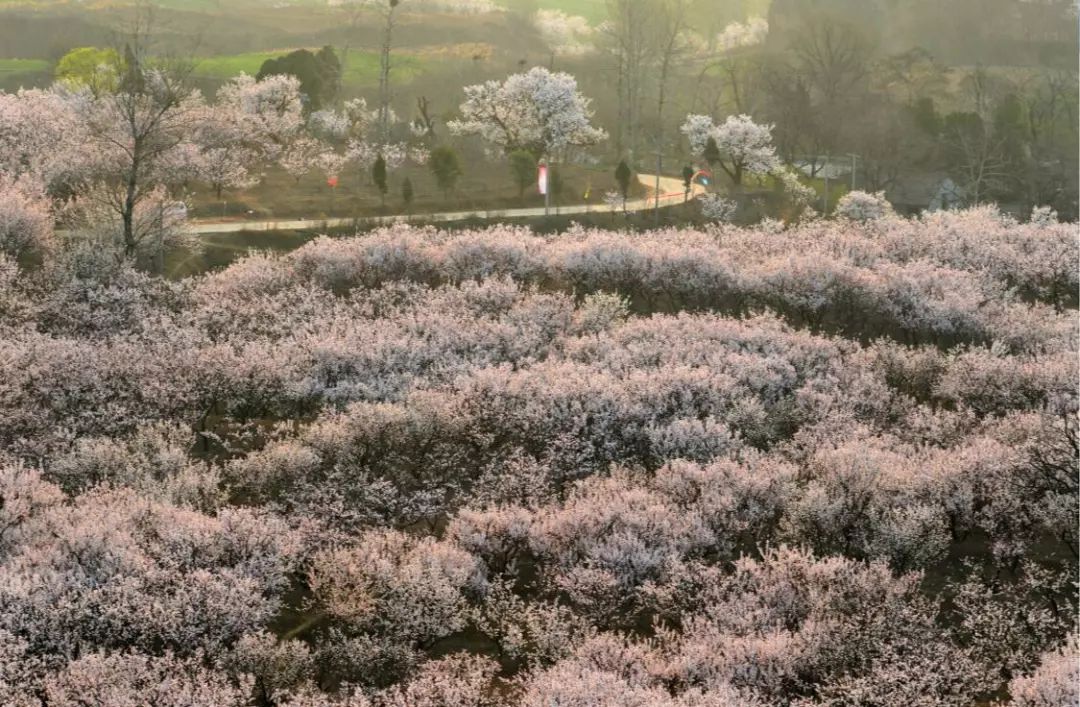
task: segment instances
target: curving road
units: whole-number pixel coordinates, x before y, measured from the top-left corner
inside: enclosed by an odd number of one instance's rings
[[[419,213],[409,217],[402,214],[362,217],[356,218],[350,217],[321,219],[236,221],[191,220],[189,230],[196,234],[234,233],[248,231],[309,230],[351,226],[357,223],[372,224],[388,224],[411,218],[425,222],[450,222],[476,218],[497,219],[544,216],[544,207],[519,208],[496,210]],[[661,194],[659,200],[661,207],[682,204],[684,197],[684,186],[681,178],[660,176]],[[657,202],[654,193],[656,175],[638,174],[638,180],[647,190],[648,195],[643,198],[627,200],[626,211],[640,211],[653,208]],[[570,215],[592,213],[611,213],[610,207],[604,203],[591,204],[578,204],[551,208],[551,215]],[[703,187],[695,183],[692,187],[691,199],[706,191]]]

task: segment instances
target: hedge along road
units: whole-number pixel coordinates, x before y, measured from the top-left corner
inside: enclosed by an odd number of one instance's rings
[[[389,224],[408,218],[414,218],[428,222],[451,222],[477,218],[494,219],[543,216],[546,212],[543,207],[495,210],[419,213],[408,216],[403,214],[363,217],[349,217],[303,220],[215,221],[192,220],[188,226],[188,231],[198,235],[259,231],[272,231],[326,229],[351,226],[358,223],[373,224]],[[625,211],[643,211],[659,206],[663,207],[681,204],[685,197],[682,178],[660,176],[661,193],[658,201],[653,190],[657,180],[655,175],[639,174],[638,179],[650,193],[642,198],[626,200]],[[568,205],[559,208],[551,207],[550,213],[554,215],[570,215],[592,213],[611,213],[611,207],[605,203]],[[691,199],[705,192],[703,186],[693,182]]]

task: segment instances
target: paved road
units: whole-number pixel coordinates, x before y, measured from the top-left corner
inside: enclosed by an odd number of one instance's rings
[[[389,224],[406,219],[404,214],[363,217],[357,219],[352,217],[309,220],[218,221],[192,220],[188,228],[195,234],[233,233],[247,231],[309,230],[351,226],[358,222],[366,224]],[[442,212],[415,214],[413,218],[425,222],[450,222],[476,218],[495,219],[544,216],[543,207],[495,210]],[[669,206],[682,203],[684,198],[682,178],[661,176],[660,181],[660,206]],[[638,179],[646,188],[649,194],[644,198],[627,200],[626,211],[646,210],[655,207],[654,189],[656,181],[655,175],[639,174]],[[591,213],[610,213],[610,207],[603,202],[595,204],[575,204],[551,209],[552,215],[571,215]],[[691,197],[695,197],[705,191],[702,186],[694,183]]]

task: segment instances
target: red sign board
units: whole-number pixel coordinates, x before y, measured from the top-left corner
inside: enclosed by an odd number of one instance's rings
[[[336,188],[339,182],[338,178],[335,174],[335,176],[329,176],[327,179],[327,184],[332,188]]]

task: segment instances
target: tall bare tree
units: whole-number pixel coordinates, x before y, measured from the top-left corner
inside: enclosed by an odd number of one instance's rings
[[[376,4],[382,23],[382,35],[380,48],[379,96],[378,115],[377,122],[380,141],[385,142],[389,141],[390,105],[391,96],[390,89],[391,55],[392,49],[393,32],[396,21],[396,12],[401,0],[381,0]]]
[[[985,124],[977,113],[954,113],[947,117],[943,138],[946,150],[950,155],[951,170],[964,192],[968,203],[977,204],[985,202],[1001,189],[1009,174],[1004,141]]]
[[[372,13],[378,15],[381,32],[378,89],[378,104],[376,113],[375,128],[379,141],[386,143],[389,139],[391,89],[390,77],[392,66],[393,32],[396,25],[398,8],[404,0],[346,0],[339,3],[345,20],[345,42],[340,48],[342,76],[346,73],[349,52],[355,35],[365,21],[369,19]]]
[[[826,103],[840,102],[859,89],[860,85],[869,75],[871,54],[871,48],[855,27],[827,20],[821,20],[808,25],[805,31],[796,41],[793,48],[801,71],[811,85]]]
[[[656,154],[655,204],[654,211],[656,223],[660,221],[660,182],[663,166],[664,139],[667,134],[665,127],[665,110],[668,101],[670,84],[677,63],[687,49],[686,34],[688,26],[690,0],[657,0],[652,25],[655,50],[655,69],[657,82],[656,105],[656,121],[654,139]]]
[[[134,256],[139,245],[154,229],[153,224],[140,223],[136,216],[142,204],[157,197],[162,186],[184,180],[183,167],[176,159],[183,144],[191,140],[195,128],[202,116],[200,96],[189,80],[194,64],[188,59],[154,46],[156,16],[152,5],[140,4],[135,7],[130,24],[117,38],[117,50],[122,59],[121,77],[116,90],[102,95],[84,107],[88,136],[85,148],[96,165],[90,179],[102,182],[105,188],[91,192],[121,218],[125,256]]]
[[[643,82],[654,47],[652,41],[652,25],[656,12],[656,0],[606,0],[609,22],[605,24],[607,48],[615,62],[618,115],[614,144],[617,154],[628,153],[630,161],[634,162],[639,148]]]
[[[810,93],[821,130],[817,137],[824,139],[826,151],[838,150],[848,123],[854,115],[858,100],[866,94],[873,55],[872,48],[856,27],[835,18],[828,17],[808,23],[793,44],[795,66]]]

